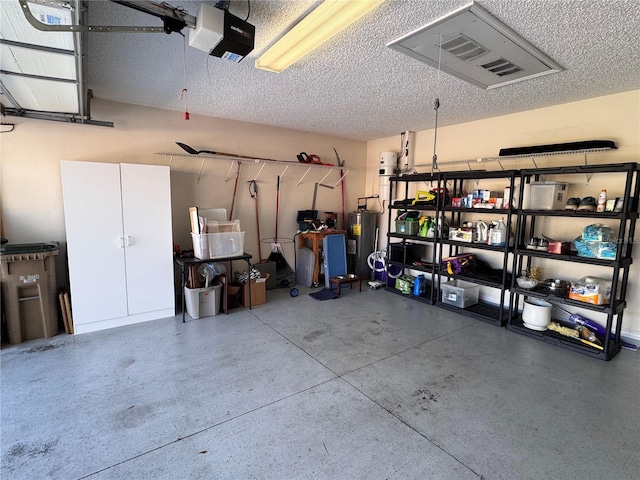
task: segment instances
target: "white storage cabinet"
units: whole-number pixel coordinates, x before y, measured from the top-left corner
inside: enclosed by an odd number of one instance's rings
[[[129,164],[109,164],[88,162],[62,161],[61,165],[72,310],[76,333],[83,333],[173,316],[175,312],[171,210],[170,167]]]

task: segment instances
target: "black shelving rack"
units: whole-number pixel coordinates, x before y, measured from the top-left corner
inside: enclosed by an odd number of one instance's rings
[[[418,301],[432,305],[435,301],[435,279],[437,274],[436,261],[437,244],[439,239],[438,229],[436,227],[433,239],[416,235],[411,235],[395,232],[395,219],[399,214],[409,211],[418,211],[427,216],[431,216],[437,219],[441,198],[437,195],[435,204],[431,205],[410,204],[415,199],[415,195],[410,195],[410,185],[425,184],[425,189],[440,188],[441,184],[440,175],[436,174],[412,174],[390,177],[390,203],[388,209],[387,250],[386,255],[387,271],[391,267],[397,267],[403,272],[407,270],[413,270],[428,273],[427,286],[424,296],[405,295],[392,286],[385,285],[385,289],[390,292],[406,296]],[[420,255],[420,262],[412,258],[407,258],[407,252],[410,248],[415,247],[422,252],[427,245],[430,251],[426,256]],[[401,259],[392,255],[392,248],[398,248],[402,253]],[[398,200],[394,201],[397,196]]]
[[[632,263],[632,251],[636,222],[638,218],[638,201],[640,194],[640,185],[637,163],[612,164],[521,170],[520,199],[524,196],[525,185],[543,177],[582,174],[586,175],[607,174],[618,174],[623,177],[624,191],[621,212],[592,212],[552,210],[523,209],[520,203],[517,213],[516,242],[512,269],[514,273],[510,289],[511,300],[507,328],[512,331],[571,350],[604,360],[611,360],[621,349],[620,333],[626,301],[627,286],[630,267]],[[616,259],[603,259],[578,256],[574,250],[564,254],[556,254],[527,249],[528,240],[535,236],[537,218],[550,217],[576,218],[594,222],[607,219],[618,222]],[[604,305],[595,305],[570,299],[565,291],[559,295],[551,293],[545,288],[538,287],[528,290],[517,286],[515,273],[530,268],[534,258],[563,262],[577,263],[609,268],[611,281],[611,301]],[[553,305],[574,307],[606,315],[606,334],[600,348],[587,345],[579,340],[564,336],[550,330],[538,331],[527,328],[524,324],[518,309],[520,298],[534,297],[543,299]],[[615,334],[611,335],[615,328]]]
[[[512,230],[512,220],[516,210],[512,206],[513,202],[509,202],[508,208],[460,208],[447,205],[440,208],[441,222],[450,226],[460,226],[465,214],[480,214],[495,218],[504,217],[507,234],[504,246],[496,246],[480,243],[455,241],[443,236],[438,241],[438,258],[443,258],[460,254],[463,248],[467,254],[471,250],[498,252],[502,254],[502,268],[496,277],[489,279],[476,276],[462,275],[451,275],[444,271],[440,271],[437,277],[436,294],[436,306],[443,308],[495,325],[502,326],[506,324],[510,309],[508,303],[511,299],[507,294],[511,282],[509,254],[514,249],[510,243],[509,234]],[[453,279],[459,279],[481,285],[495,288],[500,291],[499,303],[494,304],[481,300],[476,304],[463,309],[442,302],[441,293],[441,283],[442,278]],[[458,171],[441,173],[441,182],[449,188],[449,193],[452,198],[461,196],[463,192],[468,190],[471,183],[486,180],[504,179],[506,184],[510,187],[511,197],[515,194],[515,180],[519,172],[515,170],[489,171]],[[444,250],[445,245],[449,251],[445,254]]]

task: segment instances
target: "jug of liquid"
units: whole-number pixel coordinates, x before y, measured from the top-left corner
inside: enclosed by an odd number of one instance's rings
[[[506,226],[501,218],[497,225],[490,230],[489,239],[489,244],[495,246],[505,246],[507,237],[507,233]]]
[[[488,237],[488,232],[489,230],[487,224],[480,220],[475,223],[474,229],[473,242],[480,243],[487,243]]]
[[[414,282],[413,293],[414,296],[423,296],[426,292],[426,284],[427,284],[425,275],[422,274],[417,276]]]

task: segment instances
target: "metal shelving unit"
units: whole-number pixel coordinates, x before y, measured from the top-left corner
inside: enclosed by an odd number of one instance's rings
[[[490,251],[502,254],[500,272],[493,278],[459,274],[451,275],[442,270],[437,278],[437,296],[436,305],[495,325],[502,326],[506,324],[509,311],[509,307],[504,302],[510,300],[507,294],[511,281],[508,270],[510,266],[509,255],[513,248],[510,244],[509,234],[515,212],[510,203],[509,208],[495,209],[459,208],[448,205],[442,207],[440,213],[443,224],[447,223],[451,226],[460,226],[466,216],[473,214],[497,218],[505,217],[507,236],[504,247],[480,243],[455,241],[444,237],[439,239],[438,246],[439,250],[438,257],[443,258],[458,255],[462,253],[478,253],[475,251]],[[477,284],[494,288],[500,291],[499,302],[494,304],[481,300],[476,304],[463,309],[443,303],[440,289],[443,278],[450,279],[459,279]],[[471,182],[479,182],[483,180],[490,180],[503,179],[508,183],[511,192],[515,192],[515,179],[518,174],[516,170],[490,171],[480,171],[445,172],[440,175],[444,185],[451,185],[451,198],[460,197],[463,191],[470,191]],[[445,246],[448,251],[444,252]]]
[[[415,235],[407,235],[395,231],[394,219],[403,212],[412,211],[418,211],[437,220],[439,208],[439,197],[434,205],[412,205],[408,199],[415,198],[409,194],[411,184],[428,183],[431,188],[434,184],[440,188],[440,176],[428,174],[414,174],[410,175],[390,177],[390,198],[397,196],[407,200],[390,203],[388,208],[387,253],[386,257],[387,267],[399,267],[403,273],[408,270],[422,271],[430,277],[426,280],[428,284],[424,296],[409,295],[410,298],[432,305],[435,301],[435,276],[437,275],[436,260],[438,233],[436,229],[434,238],[428,238]],[[421,251],[419,263],[407,258],[407,250],[416,248]],[[393,258],[392,249],[398,249],[403,252],[401,259]],[[385,285],[387,291],[403,295],[398,289]],[[430,251],[423,255],[425,249]],[[405,186],[401,190],[400,185]]]
[[[511,294],[509,321],[506,327],[512,331],[604,360],[610,360],[620,351],[621,345],[620,333],[626,301],[627,286],[632,257],[633,238],[638,217],[638,201],[640,194],[640,186],[637,163],[623,163],[619,164],[521,170],[520,198],[523,198],[525,185],[542,177],[582,174],[589,176],[600,174],[616,174],[624,185],[623,204],[621,212],[589,212],[525,209],[520,205],[517,212],[516,244],[514,252],[513,272],[518,272],[531,267],[533,258],[562,262],[591,265],[597,268],[599,272],[609,270],[607,277],[611,279],[611,302],[604,305],[596,305],[570,299],[565,291],[560,296],[539,287],[529,290],[518,287],[515,281],[515,274],[510,288]],[[535,236],[537,221],[542,217],[561,217],[578,224],[575,219],[580,219],[590,222],[607,219],[616,221],[617,225],[616,239],[617,247],[615,259],[603,259],[580,256],[574,251],[563,254],[555,254],[526,249],[528,240]],[[584,310],[597,312],[606,316],[606,334],[601,348],[586,345],[579,340],[563,336],[549,330],[538,331],[527,328],[523,323],[518,307],[520,300],[530,296],[544,299],[553,305],[576,307]]]
[[[410,185],[419,182],[450,188],[450,197],[454,197],[473,181],[478,182],[484,179],[506,178],[511,188],[512,198],[518,199],[517,208],[495,210],[453,207],[448,203],[428,206],[410,205],[410,200],[389,205],[388,243],[402,246],[419,244],[432,246],[429,258],[419,266],[405,260],[390,260],[390,246],[387,251],[387,265],[422,271],[431,275],[429,298],[408,297],[487,322],[506,327],[511,331],[603,360],[610,360],[620,351],[622,344],[620,334],[624,312],[627,306],[627,286],[632,262],[632,250],[640,200],[639,163],[627,163],[587,165],[587,153],[611,151],[615,146],[507,156],[482,160],[499,162],[501,169],[503,161],[530,157],[536,169],[489,171],[479,170],[421,173],[390,178],[390,196],[409,199]],[[583,175],[588,183],[595,174],[619,175],[621,181],[615,183],[623,188],[621,211],[606,212],[524,209],[520,200],[524,198],[525,185],[542,178],[569,175]],[[560,219],[580,225],[580,220],[587,222],[605,221],[609,224],[615,224],[617,251],[614,259],[584,257],[572,251],[559,254],[527,249],[528,240],[536,236],[536,225],[542,217]],[[612,295],[609,304],[596,305],[569,298],[568,293],[557,294],[539,286],[532,289],[521,288],[516,284],[517,272],[530,268],[535,259],[540,261],[592,266],[600,272],[609,272],[603,277],[611,279]],[[392,232],[393,220],[397,213],[409,210],[428,212],[439,219],[439,224],[459,225],[465,216],[481,213],[485,216],[504,216],[508,233],[515,221],[515,235],[511,246],[508,240],[503,247],[450,240],[438,228],[434,239]],[[527,328],[522,321],[519,305],[527,297],[539,298],[559,307],[577,311],[596,312],[601,317],[607,317],[604,326],[605,333],[600,346],[593,346],[551,330],[539,331]],[[441,271],[440,261],[443,257],[457,255],[462,251],[466,253],[483,251],[502,254],[501,276],[497,279],[480,278],[469,275],[454,275]],[[440,283],[446,278],[456,278],[501,290],[499,304],[478,303],[463,309],[441,302]],[[535,157],[582,154],[586,158],[583,166],[537,168]],[[401,294],[396,288],[387,287],[388,291]],[[472,165],[468,160],[449,164],[465,163]],[[565,320],[555,319],[560,322],[566,324]]]

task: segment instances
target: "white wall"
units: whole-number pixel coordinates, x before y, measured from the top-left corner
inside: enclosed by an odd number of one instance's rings
[[[65,252],[65,233],[60,172],[60,159],[116,163],[131,163],[171,165],[174,241],[184,248],[191,248],[188,207],[192,205],[230,209],[235,179],[235,168],[230,161],[207,159],[199,181],[201,162],[198,158],[159,156],[156,152],[184,153],[174,142],[181,142],[196,148],[296,162],[285,171],[282,165],[268,164],[258,177],[261,237],[275,237],[276,177],[281,174],[279,232],[288,262],[293,265],[293,245],[291,241],[297,228],[296,211],[311,208],[314,184],[322,179],[328,170],[315,168],[297,185],[307,168],[299,167],[295,155],[302,151],[319,155],[325,163],[336,163],[335,147],[349,172],[345,179],[346,212],[354,210],[365,183],[366,142],[194,115],[185,122],[181,113],[95,100],[92,106],[93,119],[113,121],[116,127],[110,128],[11,117],[16,126],[13,132],[2,135],[0,176],[3,236],[15,243],[59,241]],[[258,243],[254,200],[250,197],[247,182],[255,178],[262,164],[242,162],[233,217],[240,219],[242,229],[246,231],[245,250],[258,259]],[[319,188],[316,208],[321,212],[328,211],[341,212],[341,188],[332,190]],[[335,184],[341,176],[338,169],[329,174],[324,183]],[[64,282],[64,258],[58,258],[58,277]],[[263,258],[269,255],[270,243],[263,243]]]
[[[15,243],[61,241],[64,253],[65,237],[59,163],[63,159],[118,163],[122,162],[167,165],[171,160],[174,240],[183,247],[190,247],[188,209],[192,205],[230,208],[233,189],[233,173],[226,183],[230,162],[207,159],[201,179],[197,180],[201,162],[195,158],[156,156],[159,151],[181,152],[174,142],[178,141],[197,148],[292,161],[300,151],[317,154],[328,162],[335,162],[334,146],[350,171],[345,180],[346,212],[356,210],[358,197],[378,193],[379,152],[399,150],[399,136],[365,142],[193,115],[190,121],[183,121],[180,113],[96,100],[91,107],[94,119],[115,121],[115,129],[17,118],[9,119],[17,125],[12,133],[2,135],[0,177],[3,236]],[[439,128],[437,151],[442,168],[450,161],[496,156],[500,148],[595,139],[614,140],[619,147],[618,151],[588,156],[592,163],[635,162],[640,159],[640,90],[448,127]],[[310,209],[314,183],[321,180],[326,172],[313,170],[297,185],[305,170],[291,166],[284,175],[281,186],[279,236],[284,239],[291,239],[296,231],[296,210]],[[255,177],[259,166],[245,162],[242,167],[235,210],[246,233],[245,249],[258,259],[258,240],[255,230],[255,205],[249,195],[247,181]],[[275,177],[284,170],[279,166],[270,165],[258,176],[261,236],[266,238],[275,236]],[[629,306],[625,312],[623,334],[640,340],[640,284],[637,265],[632,265],[628,292]],[[416,132],[414,164],[430,165],[433,152],[433,130]],[[321,211],[341,211],[340,190],[319,189],[317,207]],[[549,157],[548,162],[538,161],[539,166],[583,163],[584,157]],[[448,99],[441,99],[440,120],[446,121]],[[534,166],[528,161],[519,161],[505,167],[526,168]],[[285,243],[285,256],[293,264],[293,248]],[[64,276],[64,257],[58,260],[58,277]],[[381,249],[385,246],[386,221],[382,221]],[[333,172],[324,183],[336,183],[340,174]],[[496,165],[475,164],[474,168],[497,169]],[[263,245],[263,256],[267,256],[269,243]],[[369,202],[369,209],[378,209],[376,202]],[[570,236],[575,232],[561,231],[561,235]],[[602,187],[593,185],[595,195]],[[432,110],[426,107],[425,114],[432,114]],[[636,244],[633,254],[640,255]],[[428,171],[428,167],[419,167],[419,171]]]
[[[437,154],[441,170],[468,169],[467,165],[446,166],[446,163],[469,159],[472,169],[496,170],[501,167],[497,163],[477,162],[477,158],[497,156],[501,148],[591,140],[613,140],[619,148],[615,151],[588,155],[588,163],[615,163],[640,161],[640,89],[629,92],[473,122],[440,128],[437,137]],[[627,296],[629,306],[624,312],[623,335],[640,340],[640,265],[632,265]],[[400,135],[368,142],[366,191],[368,195],[378,192],[378,168],[380,151],[399,151]],[[426,130],[415,133],[414,164],[426,166],[415,168],[420,172],[429,172],[433,153],[434,130]],[[549,261],[543,265],[546,275],[575,280],[584,275],[593,275],[595,271],[572,263],[570,273],[566,272],[567,263]],[[586,179],[580,178],[572,186],[573,196],[598,195],[601,188],[606,187],[610,192],[623,189],[620,185],[612,184],[605,178],[595,179],[586,186]],[[572,240],[579,233],[571,223],[553,224],[544,225],[546,234],[562,240]],[[553,156],[535,160],[538,167],[584,164],[584,155],[572,156]],[[504,168],[535,168],[530,159],[504,162]],[[439,121],[446,121],[446,106],[449,99],[440,99]],[[637,244],[640,237],[640,224],[635,231],[636,244],[633,249],[634,257],[640,257],[640,248]],[[387,229],[385,217],[381,216],[382,245],[386,245],[385,237]],[[483,288],[481,294],[491,300],[495,299],[495,290]],[[600,315],[588,313],[597,319],[602,319]]]

